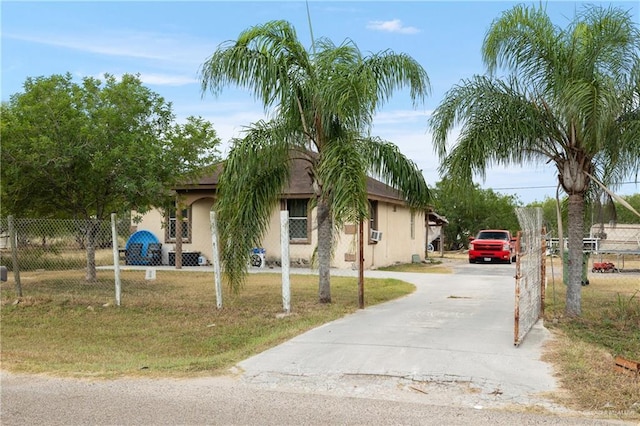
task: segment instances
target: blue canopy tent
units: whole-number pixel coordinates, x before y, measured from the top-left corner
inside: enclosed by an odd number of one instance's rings
[[[126,253],[125,260],[127,265],[161,265],[162,261],[162,253],[161,249],[162,245],[154,234],[145,230],[141,230],[132,234],[129,238],[125,247]]]

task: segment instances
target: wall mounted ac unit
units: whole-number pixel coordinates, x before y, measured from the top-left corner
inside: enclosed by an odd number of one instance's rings
[[[372,230],[370,232],[370,240],[376,242],[381,241],[382,237],[382,231]]]

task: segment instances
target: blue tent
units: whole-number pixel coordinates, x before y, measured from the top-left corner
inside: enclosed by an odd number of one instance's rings
[[[162,257],[161,247],[162,245],[154,234],[145,230],[141,230],[132,234],[129,238],[125,246],[126,252],[126,265],[160,265]]]

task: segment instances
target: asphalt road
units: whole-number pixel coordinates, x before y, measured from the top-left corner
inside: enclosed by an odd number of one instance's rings
[[[3,426],[22,425],[313,425],[337,424],[347,425],[583,425],[620,423],[595,419],[556,405],[547,398],[547,393],[557,390],[551,367],[540,360],[541,348],[550,335],[540,323],[518,348],[513,346],[513,265],[471,264],[457,263],[454,274],[406,274],[369,271],[366,276],[389,276],[415,283],[417,291],[411,295],[382,305],[372,306],[341,319],[314,329],[278,346],[239,363],[224,377],[171,380],[130,379],[102,380],[82,380],[1,373],[1,422]],[[335,271],[335,274],[356,275],[356,271]]]
[[[96,381],[8,375],[3,373],[0,378],[2,382],[2,408],[0,420],[3,426],[44,425],[291,425],[539,425],[588,425],[615,424],[596,420],[558,415],[545,415],[522,412],[499,411],[360,397],[342,397],[306,392],[302,389],[296,393],[255,388],[231,378],[211,378],[180,380],[121,379],[112,381]]]

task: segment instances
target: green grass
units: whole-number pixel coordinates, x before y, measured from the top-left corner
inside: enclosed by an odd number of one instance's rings
[[[37,279],[26,274],[23,280],[24,298],[16,300],[11,285],[5,282],[2,286],[1,336],[2,340],[2,368],[14,372],[47,373],[80,377],[153,376],[186,376],[208,374],[223,374],[237,362],[317,326],[358,310],[357,278],[332,277],[332,304],[317,304],[317,276],[291,276],[291,315],[283,316],[280,276],[276,274],[251,274],[244,289],[238,294],[223,291],[223,309],[217,309],[211,273],[158,272],[156,281],[137,282],[123,273],[122,307],[113,306],[113,285],[88,285],[83,288],[64,289],[58,275],[37,275]],[[403,296],[415,290],[412,285],[392,279],[365,279],[365,305],[372,305]]]
[[[397,264],[380,268],[378,269],[384,271],[401,272],[426,273],[452,273],[452,269],[450,267],[443,265],[443,261],[435,258],[429,258],[426,261],[417,263],[411,263]]]

